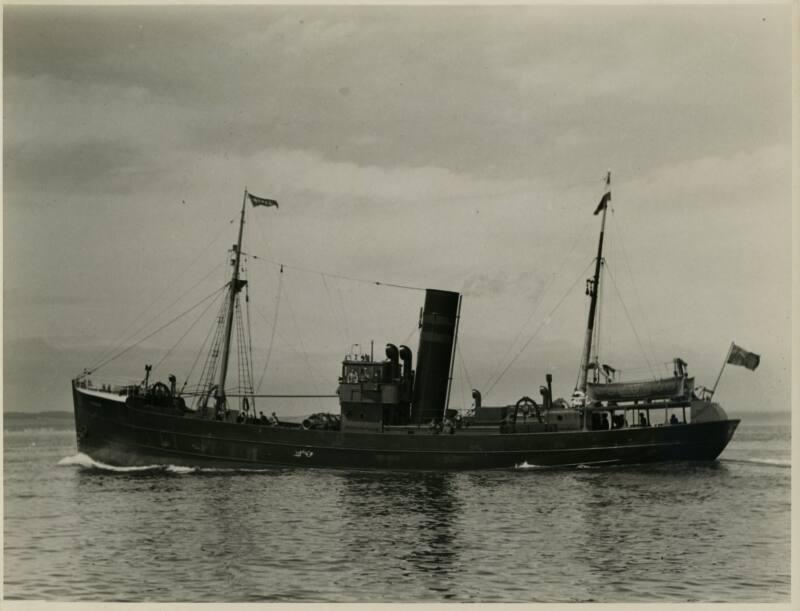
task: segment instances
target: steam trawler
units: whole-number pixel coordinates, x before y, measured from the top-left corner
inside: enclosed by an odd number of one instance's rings
[[[578,379],[571,401],[552,398],[552,377],[548,374],[535,399],[525,395],[513,405],[483,406],[480,390],[473,390],[474,408],[465,414],[448,407],[462,299],[460,293],[427,288],[419,322],[419,344],[415,356],[407,345],[386,344],[385,359],[355,352],[344,356],[337,391],[340,410],[337,414],[314,414],[297,423],[256,416],[255,402],[260,396],[253,391],[251,347],[238,348],[239,369],[245,373],[246,382],[233,390],[227,385],[233,329],[243,329],[242,296],[248,282],[241,277],[242,237],[248,199],[255,206],[277,206],[277,202],[246,193],[243,198],[237,241],[231,252],[231,277],[225,288],[218,326],[197,387],[192,392],[177,388],[177,377],[170,375],[168,383],[150,381],[150,365],[142,383],[117,385],[94,382],[90,369],[71,381],[78,449],[98,462],[116,466],[177,465],[196,467],[259,468],[274,466],[401,470],[461,470],[513,468],[520,465],[543,466],[602,465],[681,460],[712,461],[723,451],[738,426],[713,399],[713,392],[695,388],[684,361],[675,358],[672,377],[632,382],[615,380],[613,368],[600,364],[592,348],[603,257],[603,239],[610,192],[610,173],[605,193],[594,214],[603,214],[594,275],[587,283],[590,309]]]

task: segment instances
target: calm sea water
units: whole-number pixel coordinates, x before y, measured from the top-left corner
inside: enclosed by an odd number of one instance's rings
[[[365,601],[606,602],[655,601],[788,602],[790,591],[790,449],[788,417],[759,422],[754,415],[743,422],[730,446],[717,463],[441,474],[409,474],[281,469],[256,472],[201,471],[167,466],[142,470],[111,470],[75,453],[74,430],[14,426],[4,431],[4,595],[8,599],[139,601]]]

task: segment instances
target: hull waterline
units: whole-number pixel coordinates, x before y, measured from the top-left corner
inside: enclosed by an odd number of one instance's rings
[[[512,468],[519,465],[562,466],[585,464],[630,464],[674,460],[707,461],[716,459],[726,446],[738,426],[739,420],[723,420],[701,423],[595,431],[576,431],[529,433],[502,433],[497,429],[460,429],[454,434],[434,434],[426,428],[390,430],[375,433],[304,429],[216,421],[135,408],[124,402],[73,388],[76,431],[79,451],[102,463],[118,466],[172,465],[225,468],[263,468],[273,466],[295,466],[325,468],[402,470],[463,470]]]

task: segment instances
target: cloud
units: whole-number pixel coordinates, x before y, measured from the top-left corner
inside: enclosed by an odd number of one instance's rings
[[[790,188],[790,169],[791,149],[779,144],[746,151],[739,151],[730,156],[709,156],[685,160],[659,168],[645,176],[625,184],[624,188],[638,195],[647,193],[654,200],[659,201],[669,196],[677,206],[685,205],[687,196],[710,207],[728,207],[738,204],[748,206],[754,205],[754,194],[776,193],[786,197]]]
[[[701,352],[726,344],[731,330],[769,339],[770,349],[784,354],[790,272],[790,9],[786,7],[695,7],[211,7],[9,7],[4,13],[4,224],[5,290],[17,289],[30,306],[14,307],[8,321],[23,337],[67,331],[76,337],[107,337],[160,293],[180,293],[191,275],[224,262],[243,188],[281,201],[281,210],[249,214],[246,233],[253,252],[300,267],[466,292],[464,338],[501,346],[536,309],[530,332],[578,277],[578,295],[570,295],[541,334],[550,347],[575,335],[585,319],[579,274],[595,255],[597,218],[592,216],[606,167],[613,170],[614,213],[608,225],[608,261],[624,296],[637,286],[642,306],[627,302],[638,325],[645,316],[672,330],[665,339]],[[319,276],[292,271],[285,278],[300,329],[319,327],[321,302],[342,312],[314,337],[326,345],[345,342],[337,326],[349,326],[351,334],[402,340],[416,320],[418,296],[332,282],[328,288],[336,304],[340,286],[345,307],[333,306]],[[273,276],[251,286],[270,302]],[[92,307],[78,302],[91,294]]]

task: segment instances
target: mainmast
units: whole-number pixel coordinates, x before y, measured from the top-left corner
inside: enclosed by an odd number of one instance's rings
[[[241,250],[247,195],[247,190],[245,189],[243,199],[237,243],[234,247],[233,271],[228,293],[228,304],[226,315],[224,334],[222,345],[222,357],[215,397],[217,411],[224,409],[226,403],[225,384],[229,360],[231,339],[234,313],[237,296],[247,281],[239,279],[240,269]]]
[[[600,277],[600,273],[603,260],[602,256],[605,226],[608,203],[611,199],[610,186],[610,170],[605,178],[606,190],[594,214],[602,213],[601,229],[599,237],[598,248],[594,274],[593,278],[587,280],[586,294],[591,298],[580,372],[576,392],[580,391],[585,398],[589,366],[591,357],[591,349],[598,301]]]

